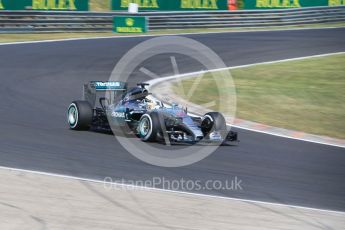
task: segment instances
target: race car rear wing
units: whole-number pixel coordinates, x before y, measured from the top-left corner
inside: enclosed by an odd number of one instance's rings
[[[105,92],[110,93],[112,100],[113,100],[120,95],[122,96],[127,90],[127,84],[126,82],[114,81],[109,81],[105,82],[99,81],[92,81],[88,83],[83,85],[83,100],[85,100],[89,102],[92,107],[94,107],[96,103],[97,93],[98,91],[105,93]]]

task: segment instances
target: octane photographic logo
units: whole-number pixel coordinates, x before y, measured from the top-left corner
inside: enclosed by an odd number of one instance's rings
[[[111,74],[109,81],[120,81],[127,82],[132,74],[138,69],[144,80],[148,77],[152,79],[160,78],[159,74],[155,73],[154,68],[162,68],[162,66],[148,67],[145,66],[146,61],[152,58],[163,55],[167,55],[169,62],[162,64],[165,66],[171,66],[173,71],[170,75],[174,80],[178,87],[183,87],[179,76],[186,73],[180,73],[178,65],[179,61],[176,56],[187,57],[201,64],[202,68],[198,75],[192,76],[190,80],[194,80],[192,85],[185,94],[187,100],[192,96],[199,85],[206,72],[211,76],[218,91],[217,99],[209,102],[203,106],[208,107],[217,105],[217,111],[230,111],[225,115],[227,122],[231,122],[235,114],[236,102],[236,97],[234,84],[231,75],[229,71],[210,71],[217,69],[226,69],[226,66],[222,60],[216,53],[206,46],[195,40],[189,38],[177,36],[162,36],[147,40],[137,45],[126,53],[116,65]],[[137,158],[147,163],[158,166],[167,167],[179,167],[189,165],[198,162],[216,151],[219,145],[215,144],[211,145],[206,144],[182,145],[177,146],[172,143],[168,142],[167,146],[140,141],[138,138],[130,138],[119,135],[114,136],[122,146],[130,153]],[[110,123],[111,128],[115,134],[119,128]],[[106,91],[106,97],[111,97],[111,92]],[[161,128],[165,131],[165,126]]]

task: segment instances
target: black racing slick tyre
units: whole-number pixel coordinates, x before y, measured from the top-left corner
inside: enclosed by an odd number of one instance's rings
[[[75,130],[89,130],[90,127],[92,122],[93,115],[93,111],[91,105],[86,101],[73,101],[69,106],[67,112],[67,119],[70,129]]]
[[[217,112],[211,112],[207,113],[203,116],[201,124],[201,130],[206,138],[211,132],[212,132],[216,131],[221,133],[223,137],[225,137],[227,132],[226,123],[224,116],[221,113]]]
[[[155,112],[143,114],[139,122],[138,129],[138,133],[141,140],[145,142],[150,142],[157,141],[157,138],[162,129],[161,125],[164,125],[164,123],[161,124],[159,114]]]

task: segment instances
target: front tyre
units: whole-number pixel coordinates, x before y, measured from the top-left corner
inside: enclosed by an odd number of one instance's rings
[[[201,124],[201,130],[203,133],[204,137],[208,138],[209,139],[213,132],[214,135],[215,133],[221,135],[222,140],[223,139],[226,139],[227,133],[226,122],[224,117],[221,113],[217,112],[211,112],[207,113],[203,116]]]
[[[67,112],[67,119],[70,129],[75,130],[87,130],[90,128],[92,120],[93,115],[93,111],[90,104],[86,101],[73,101],[69,106]]]

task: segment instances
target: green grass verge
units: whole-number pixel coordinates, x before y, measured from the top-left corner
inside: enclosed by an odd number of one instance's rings
[[[0,34],[0,43],[14,42],[31,41],[49,40],[56,39],[80,38],[96,37],[103,36],[107,37],[108,36],[114,36],[114,33],[34,33],[30,34]]]
[[[17,34],[13,33],[5,34],[6,33],[0,34],[0,43],[13,42],[27,41],[48,40],[54,39],[77,38],[82,38],[97,37],[102,36],[100,37],[123,36],[130,35],[135,36],[135,34],[118,34],[110,32],[98,33],[23,33]],[[195,29],[167,30],[163,30],[145,33],[149,35],[170,34],[190,33],[211,32],[225,32],[240,31],[244,31],[267,30],[265,29],[274,30],[287,29],[310,28],[337,27],[345,27],[345,23],[331,23],[327,24],[319,24],[304,26],[275,27],[265,28],[258,28],[246,29],[244,30],[240,28],[218,29]]]
[[[230,70],[235,84],[237,95],[237,117],[278,127],[302,131],[315,134],[345,139],[345,54],[339,54],[326,57],[313,58],[297,61],[291,61],[274,64],[266,64],[245,68]],[[219,102],[219,92],[230,89],[217,88],[214,80],[211,74],[205,74],[190,100],[197,104],[203,104],[214,100]],[[191,88],[195,79],[191,78],[182,81],[182,88],[175,84],[173,88],[175,92],[181,94]],[[218,105],[212,107],[212,109],[217,109]]]

